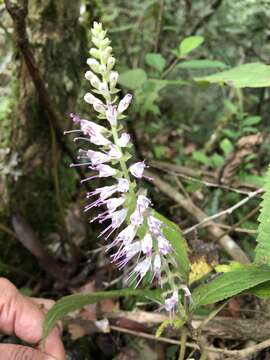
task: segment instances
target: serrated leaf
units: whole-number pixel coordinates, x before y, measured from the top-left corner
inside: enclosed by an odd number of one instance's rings
[[[203,284],[199,286],[193,291],[192,296],[195,309],[197,306],[212,304],[221,301],[230,297],[238,294],[259,284],[263,283],[270,280],[270,267],[266,266],[261,267],[253,265],[249,265],[244,268],[237,270],[218,275],[218,276],[206,284]]]
[[[124,289],[120,290],[114,290],[110,291],[100,292],[85,294],[77,294],[66,296],[57,301],[54,306],[50,309],[45,318],[43,326],[43,338],[45,339],[48,335],[57,322],[69,313],[80,309],[89,304],[92,304],[104,299],[120,297],[139,296],[160,301],[161,301],[161,290],[129,289]]]
[[[129,89],[135,90],[139,88],[146,82],[147,78],[147,76],[144,70],[139,68],[137,69],[129,70],[125,72],[122,73],[119,78],[119,83],[123,86]]]
[[[221,68],[223,69],[228,67],[227,65],[219,61],[203,59],[196,59],[194,60],[190,60],[184,61],[178,64],[177,66],[178,68],[189,69],[198,69],[217,68]]]
[[[184,282],[188,281],[189,268],[188,247],[179,227],[173,222],[172,222],[162,215],[155,211],[153,211],[155,217],[160,220],[164,222],[166,226],[163,230],[165,236],[171,244],[174,250],[174,254],[176,261],[177,259],[179,273],[182,275]]]
[[[166,61],[162,55],[158,53],[149,53],[147,54],[146,55],[145,60],[148,65],[154,68],[160,72],[163,70],[166,64]]]
[[[180,55],[185,55],[189,53],[197,48],[204,42],[204,38],[201,36],[189,36],[182,40],[179,46],[179,49]]]
[[[262,63],[247,63],[226,71],[207,76],[194,78],[195,81],[200,82],[212,83],[221,84],[226,84],[237,88],[252,87],[266,87],[270,86],[270,66]]]
[[[258,220],[259,221],[257,241],[257,245],[255,249],[255,263],[262,263],[270,265],[270,211],[269,213],[270,207],[270,167],[269,167],[265,177],[265,184],[264,186],[265,192],[262,196],[261,211]]]

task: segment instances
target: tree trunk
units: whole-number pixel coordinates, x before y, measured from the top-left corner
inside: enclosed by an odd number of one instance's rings
[[[43,239],[51,233],[56,231],[61,234],[64,210],[70,201],[75,187],[75,173],[68,170],[69,159],[59,144],[51,122],[39,101],[36,90],[23,57],[18,49],[16,72],[13,80],[16,103],[9,117],[0,124],[1,141],[0,146],[7,154],[5,160],[7,170],[0,187],[3,191],[4,199],[0,207],[0,218],[10,219],[16,213],[20,213],[23,217]],[[73,111],[80,85],[81,71],[85,56],[85,35],[79,23],[80,0],[29,0],[27,21],[28,29],[28,35],[36,61],[52,100],[58,112],[62,115],[63,127],[70,128],[68,116],[69,111]]]

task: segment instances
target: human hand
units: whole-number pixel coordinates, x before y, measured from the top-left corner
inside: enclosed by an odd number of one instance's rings
[[[42,327],[44,319],[44,313],[42,307],[47,310],[55,303],[51,300],[31,298],[22,295],[11,282],[4,278],[0,278],[0,332],[7,334],[14,334],[22,340],[30,344],[36,345],[42,340]],[[65,351],[60,336],[60,331],[55,327],[48,336],[42,349],[39,344],[34,348],[30,347],[12,344],[0,344],[0,360],[65,360]]]

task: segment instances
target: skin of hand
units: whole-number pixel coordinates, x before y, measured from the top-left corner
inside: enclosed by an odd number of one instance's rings
[[[0,344],[0,360],[65,360],[65,353],[58,328],[54,328],[48,336],[42,347],[38,345],[42,338],[42,327],[45,314],[53,304],[52,300],[32,298],[28,297],[22,295],[11,282],[4,278],[0,278],[0,333],[9,334],[14,334],[19,338],[24,341],[35,346],[36,348],[11,344]]]

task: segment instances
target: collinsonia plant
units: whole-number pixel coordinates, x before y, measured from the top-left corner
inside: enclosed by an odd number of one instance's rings
[[[94,173],[80,182],[90,181],[97,178],[106,178],[111,180],[111,185],[99,187],[88,193],[86,197],[90,201],[85,207],[86,212],[95,207],[104,209],[90,221],[97,221],[101,224],[108,221],[111,223],[100,233],[108,242],[107,251],[115,250],[110,256],[111,261],[121,270],[129,268],[127,279],[137,287],[145,277],[155,280],[164,289],[163,306],[172,315],[178,310],[183,310],[179,295],[179,289],[183,290],[186,296],[191,296],[188,288],[183,284],[173,270],[177,265],[175,257],[175,251],[163,232],[167,225],[156,217],[146,190],[139,187],[137,181],[145,177],[144,172],[146,165],[144,161],[134,162],[128,149],[132,146],[130,136],[123,128],[122,121],[125,117],[124,113],[128,108],[132,100],[132,94],[126,94],[119,102],[117,83],[119,74],[113,69],[116,61],[112,53],[112,48],[101,23],[95,22],[91,30],[93,46],[90,50],[90,56],[87,60],[90,70],[86,71],[85,78],[91,83],[92,91],[85,94],[84,100],[93,107],[97,114],[97,118],[105,123],[101,125],[87,119],[81,119],[78,115],[70,114],[73,122],[81,128],[65,132],[82,134],[74,139],[74,141],[82,141],[87,146],[79,150],[79,158],[82,162],[70,166],[86,166]]]

